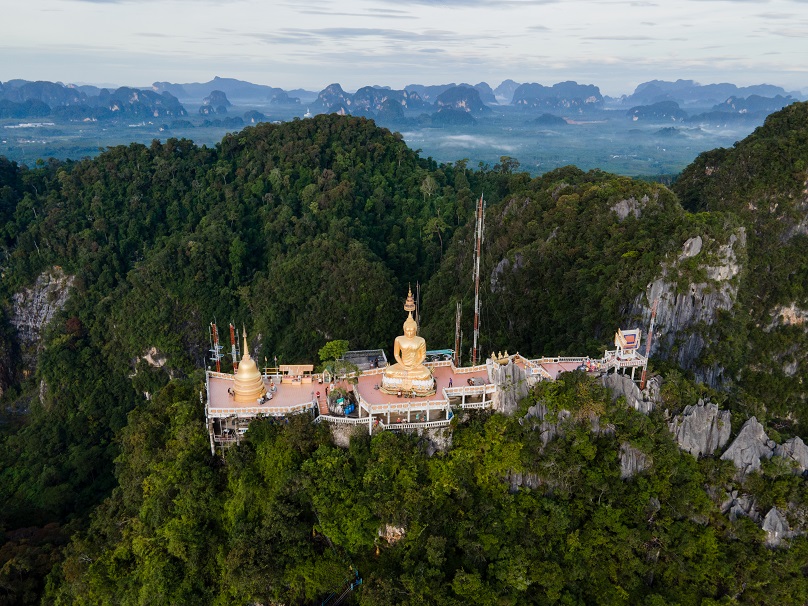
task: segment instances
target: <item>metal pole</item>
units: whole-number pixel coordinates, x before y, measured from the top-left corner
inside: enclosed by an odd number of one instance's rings
[[[652,306],[651,319],[648,334],[646,338],[646,350],[645,361],[641,377],[640,389],[645,389],[646,383],[648,358],[650,354],[650,350],[654,327],[659,299],[657,297]]]
[[[455,346],[455,368],[460,367],[460,334],[461,312],[461,303],[457,301],[456,306],[456,323]]]
[[[417,280],[416,285],[416,316],[417,334],[420,335],[421,320],[420,311],[421,307],[420,306],[420,284]]]
[[[477,216],[475,254],[474,276],[475,284],[475,306],[474,327],[472,357],[472,366],[477,365],[477,352],[479,333],[479,290],[481,246],[483,226],[483,196],[482,193],[478,203]]]
[[[230,332],[231,348],[231,352],[233,368],[234,373],[237,372],[238,366],[238,359],[236,343],[235,328],[231,322],[229,326]]]
[[[210,325],[212,345],[212,349],[213,359],[216,365],[216,371],[221,372],[220,364],[221,356],[221,348],[219,345],[218,330],[214,321]]]

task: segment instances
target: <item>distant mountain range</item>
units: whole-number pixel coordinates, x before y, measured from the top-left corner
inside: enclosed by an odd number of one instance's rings
[[[473,124],[492,107],[509,106],[532,114],[531,118],[543,114],[563,116],[624,109],[633,120],[678,121],[742,121],[766,115],[802,98],[802,94],[767,84],[741,87],[728,83],[702,85],[690,80],[665,81],[655,80],[638,85],[632,94],[615,98],[602,95],[598,86],[570,81],[547,85],[506,80],[494,89],[487,83],[426,85],[412,84],[398,90],[382,86],[365,86],[353,93],[345,91],[338,83],[331,84],[318,93],[301,89],[290,90],[218,76],[206,83],[185,83],[155,82],[150,89],[123,87],[113,90],[86,85],[79,86],[43,81],[11,80],[0,84],[0,119],[52,117],[65,120],[107,120],[123,117],[178,119],[189,115],[182,103],[198,105],[201,117],[227,113],[232,104],[248,111],[244,116],[244,123],[255,123],[267,105],[294,107],[309,106],[314,112],[362,115],[393,124],[414,121],[426,124]],[[471,119],[461,118],[457,112],[468,114]],[[219,124],[208,120],[198,125]],[[227,123],[235,125],[239,119],[233,118]]]
[[[780,87],[766,84],[743,87],[728,83],[702,85],[690,80],[680,80],[674,82],[655,80],[638,85],[633,94],[623,99],[623,104],[638,105],[645,105],[665,101],[675,101],[681,105],[688,105],[701,107],[723,103],[730,97],[744,98],[754,95],[762,97],[771,98],[778,96],[790,96],[797,100],[803,100],[799,92],[788,92]]]

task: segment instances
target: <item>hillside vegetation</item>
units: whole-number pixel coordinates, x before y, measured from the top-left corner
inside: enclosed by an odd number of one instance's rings
[[[299,419],[283,425],[255,424],[244,446],[229,452],[224,462],[210,456],[199,397],[210,320],[246,326],[257,361],[311,362],[325,342],[345,338],[353,349],[389,347],[400,330],[402,297],[409,285],[422,284],[423,335],[431,348],[452,347],[455,303],[463,303],[465,359],[471,332],[471,259],[476,198],[482,193],[487,204],[481,351],[519,351],[527,356],[600,353],[619,326],[646,322],[647,286],[663,278],[670,284],[672,319],[697,283],[713,289],[709,269],[739,229],[748,234],[726,308],[691,327],[665,319],[657,366],[666,377],[666,404],[674,413],[706,394],[733,411],[734,429],[754,413],[778,440],[807,434],[806,391],[806,162],[808,158],[808,103],[781,110],[736,148],[702,154],[670,190],[662,185],[568,167],[531,179],[512,158],[474,170],[464,161],[439,166],[367,119],[335,116],[246,128],[208,149],[184,140],[110,148],[95,159],[21,166],[0,158],[0,404],[0,527],[4,528],[0,598],[10,603],[309,603],[342,585],[352,563],[366,581],[354,597],[358,603],[790,603],[806,601],[806,540],[797,536],[784,551],[763,547],[759,528],[744,518],[730,523],[718,507],[734,470],[732,464],[679,452],[661,414],[644,418],[580,377],[532,392],[517,416],[473,415],[457,424],[451,450],[428,457],[418,439],[402,435],[357,436],[346,451],[332,445],[327,431]],[[17,301],[46,275],[72,276],[66,303],[34,340],[21,340]],[[806,509],[805,480],[774,463],[742,484],[761,506]],[[594,410],[614,432],[591,432],[588,415],[574,415],[564,434],[545,446],[524,413],[539,400],[553,408]],[[619,452],[623,441],[642,448],[654,464],[634,479],[620,480]],[[695,333],[704,345],[684,371],[674,363]],[[706,385],[692,381],[704,368],[722,370]],[[700,237],[704,252],[683,257],[683,246]],[[152,350],[166,362],[158,367],[144,357]],[[531,489],[514,480],[529,475]]]

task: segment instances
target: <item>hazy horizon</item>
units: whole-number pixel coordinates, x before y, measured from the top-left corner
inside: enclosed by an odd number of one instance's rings
[[[494,4],[477,0],[430,1],[348,0],[339,3],[315,0],[303,4],[218,0],[196,5],[183,0],[133,2],[129,0],[45,0],[39,3],[12,3],[5,7],[7,22],[15,25],[0,39],[0,81],[19,79],[147,87],[157,80],[177,83],[208,82],[216,75],[288,89],[300,88],[317,91],[336,81],[350,91],[372,83],[399,89],[409,84],[437,84],[487,81],[493,88],[505,79],[548,84],[568,80],[597,85],[607,96],[630,94],[638,84],[651,80],[694,80],[702,84],[729,82],[741,86],[767,83],[791,91],[808,91],[808,14],[805,0],[689,0],[671,5],[642,0],[509,0]]]

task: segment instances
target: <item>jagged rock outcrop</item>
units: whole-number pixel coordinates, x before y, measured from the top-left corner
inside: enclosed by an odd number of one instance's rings
[[[519,401],[528,395],[529,387],[524,369],[515,364],[511,358],[505,365],[488,358],[487,369],[489,382],[499,386],[497,398],[494,404],[494,409],[504,414],[512,414],[516,411]]]
[[[543,446],[546,446],[549,442],[563,431],[561,427],[562,423],[572,414],[566,410],[561,410],[555,415],[555,419],[546,419],[549,415],[549,410],[544,402],[539,402],[533,406],[529,407],[525,417],[519,422],[523,423],[532,423],[532,429],[540,432],[540,437]]]
[[[516,492],[521,488],[527,488],[534,490],[540,487],[542,483],[541,479],[538,474],[527,472],[519,472],[511,471],[508,475],[507,480],[509,484],[511,492]]]
[[[619,201],[611,208],[617,215],[619,220],[622,221],[631,215],[638,219],[641,216],[643,207],[649,202],[649,197],[646,195],[639,200],[633,197]]]
[[[632,315],[641,315],[644,323],[650,322],[651,308],[654,300],[659,299],[655,333],[651,351],[663,358],[669,357],[669,352],[676,352],[674,361],[683,368],[693,370],[697,379],[715,387],[723,381],[723,368],[715,366],[708,368],[699,367],[696,363],[706,343],[705,331],[715,323],[718,312],[730,310],[736,301],[739,283],[737,279],[746,256],[746,232],[742,226],[730,233],[725,244],[718,246],[706,237],[698,236],[687,240],[677,258],[663,267],[661,276],[648,285],[645,293],[637,297],[632,308]],[[700,271],[693,272],[691,259],[701,257]],[[707,279],[693,280],[691,276],[700,276]]]
[[[744,425],[738,435],[726,451],[722,454],[721,459],[732,461],[742,475],[759,469],[763,458],[769,459],[773,455],[776,444],[768,438],[762,425],[757,421],[756,417],[751,417]]]
[[[788,440],[784,443],[775,447],[774,452],[774,456],[778,456],[783,458],[792,463],[796,472],[803,475],[808,469],[808,447],[800,437],[795,437]]]
[[[806,326],[808,323],[808,310],[802,309],[797,306],[795,302],[787,306],[781,305],[776,307],[770,311],[772,317],[772,321],[763,331],[768,332],[779,326]]]
[[[652,458],[640,450],[634,447],[627,442],[622,442],[620,449],[620,455],[621,479],[627,479],[651,467],[652,463]]]
[[[735,521],[740,517],[747,517],[756,523],[760,523],[761,519],[761,514],[757,508],[754,498],[746,494],[739,495],[738,490],[733,490],[727,493],[727,497],[720,507],[721,512],[727,515],[731,521]]]
[[[152,346],[142,358],[144,360],[153,368],[162,368],[166,363],[167,359],[165,355],[156,348],[157,347]]]
[[[12,295],[12,306],[9,322],[16,330],[23,357],[23,363],[30,368],[35,367],[36,356],[40,348],[41,337],[46,327],[57,312],[64,308],[75,277],[66,275],[60,267],[55,267],[41,274],[32,286]]]
[[[772,547],[778,547],[784,539],[790,538],[793,534],[790,530],[788,523],[784,515],[774,506],[767,514],[763,522],[762,527],[767,536],[765,541],[767,546]]]
[[[389,524],[387,524],[383,527],[379,528],[378,533],[378,537],[385,540],[390,545],[399,542],[406,534],[406,528]]]
[[[647,414],[654,410],[659,402],[659,395],[660,379],[657,377],[653,377],[647,381],[646,389],[641,391],[635,382],[627,375],[616,373],[602,375],[601,383],[606,387],[612,390],[613,398],[616,399],[621,396],[625,397],[628,405],[638,411]]]
[[[712,454],[716,449],[721,448],[729,441],[731,430],[731,415],[729,411],[719,411],[717,404],[707,403],[700,399],[696,405],[687,405],[682,413],[675,416],[669,427],[681,449],[686,451],[696,457]]]

